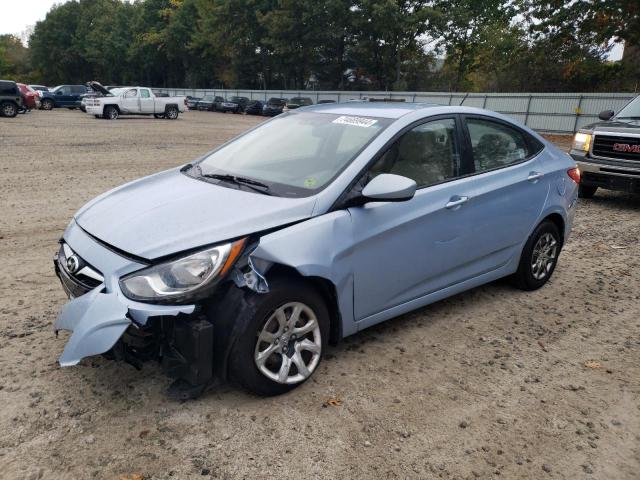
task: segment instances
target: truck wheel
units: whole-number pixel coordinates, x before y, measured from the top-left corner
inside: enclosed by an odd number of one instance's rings
[[[112,106],[105,106],[103,114],[103,118],[111,120],[115,120],[118,118],[119,114],[118,110],[116,107]]]
[[[154,114],[154,117],[157,119],[161,119],[165,117],[163,114]]]
[[[54,106],[53,101],[48,99],[46,99],[42,101],[41,105],[41,109],[46,110],[52,110]]]
[[[99,115],[95,115],[93,116],[97,119],[103,118]]]
[[[238,320],[245,325],[229,354],[229,372],[232,379],[248,390],[258,395],[269,396],[285,393],[308,380],[317,368],[328,342],[330,321],[328,309],[322,297],[308,284],[295,279],[286,279],[282,278],[270,283],[270,291],[266,294],[248,294],[236,311]]]
[[[590,199],[594,196],[598,188],[597,186],[579,185],[578,196],[580,198]]]
[[[0,111],[3,116],[11,118],[16,116],[18,112],[18,108],[17,108],[16,104],[15,104],[11,102],[5,102],[0,105]]]
[[[179,115],[179,110],[175,107],[168,107],[166,111],[164,116],[168,119],[173,120],[177,119]]]

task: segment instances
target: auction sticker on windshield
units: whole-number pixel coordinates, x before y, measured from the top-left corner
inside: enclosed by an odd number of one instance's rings
[[[341,116],[337,118],[331,123],[357,126],[367,128],[377,123],[377,120],[363,117],[347,116]]]

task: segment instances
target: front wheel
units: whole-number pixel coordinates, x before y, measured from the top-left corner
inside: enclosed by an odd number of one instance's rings
[[[329,327],[329,313],[321,296],[309,285],[302,282],[282,279],[271,283],[269,294],[251,294],[247,302],[241,307],[237,321],[244,321],[246,326],[231,350],[229,361],[230,377],[248,390],[258,395],[269,396],[285,393],[306,381],[317,369],[320,362],[322,353],[328,343]]]
[[[513,276],[513,281],[515,286],[523,290],[530,291],[535,290],[543,286],[551,277],[555,269],[562,245],[561,237],[558,229],[554,223],[549,220],[545,220],[536,228],[527,241],[523,250],[517,272]]]
[[[177,108],[175,107],[168,107],[165,113],[165,118],[172,120],[174,120],[178,118],[179,112]]]
[[[54,105],[52,100],[44,99],[41,104],[41,109],[46,110],[52,110],[54,106]]]
[[[599,187],[595,186],[581,185],[583,184],[579,185],[578,193],[578,197],[588,199],[592,198],[595,194],[598,188]]]
[[[116,120],[118,118],[119,114],[118,109],[114,106],[107,106],[104,108],[103,117],[106,119],[112,120]]]

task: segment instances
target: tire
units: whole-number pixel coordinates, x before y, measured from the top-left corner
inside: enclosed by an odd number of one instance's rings
[[[162,114],[154,114],[154,118],[158,119],[162,119],[166,117]]]
[[[5,102],[1,104],[0,105],[0,114],[5,117],[11,118],[15,117],[18,113],[18,108],[16,104],[12,102]]]
[[[100,115],[95,115],[93,116],[97,119],[101,119],[103,117]]]
[[[48,99],[46,99],[42,101],[41,105],[41,109],[46,110],[51,110],[54,108],[54,104],[52,100]]]
[[[177,119],[179,115],[179,111],[177,107],[169,107],[166,109],[164,117],[168,119],[173,120]]]
[[[555,269],[562,246],[562,238],[555,224],[548,219],[538,225],[527,241],[521,255],[520,261],[517,272],[513,275],[512,280],[515,286],[520,289],[527,291],[533,291],[543,286],[551,277]]]
[[[581,198],[588,199],[592,198],[595,194],[598,188],[597,186],[579,185],[578,193],[578,197]]]
[[[231,379],[250,392],[263,396],[271,396],[285,393],[300,385],[310,378],[317,369],[328,344],[330,322],[327,307],[321,295],[308,284],[296,279],[281,278],[270,282],[270,292],[266,294],[249,293],[237,310],[236,322],[242,322],[245,326],[232,347],[229,356],[229,374]],[[280,322],[275,316],[275,312],[280,311],[284,313],[284,318],[290,318],[296,308],[300,308],[299,321],[297,328],[307,327],[312,330],[297,339],[287,336],[296,331],[294,326],[286,320]],[[277,377],[285,368],[288,376],[284,382],[270,378],[267,374]],[[302,362],[308,368],[306,373],[298,369],[298,362]],[[313,346],[314,351],[300,348],[303,341],[307,347]],[[272,352],[265,355],[259,367],[260,353]],[[283,367],[283,360],[286,356],[288,367]]]
[[[118,118],[119,114],[118,110],[115,106],[107,105],[104,109],[103,114],[103,118],[111,120],[115,120]]]

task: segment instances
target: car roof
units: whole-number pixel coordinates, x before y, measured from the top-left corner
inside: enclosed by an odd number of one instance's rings
[[[318,104],[311,106],[304,107],[304,111],[309,111],[342,115],[367,116],[396,119],[414,111],[426,108],[441,107],[441,105],[428,103],[383,102],[354,101],[345,103]]]

